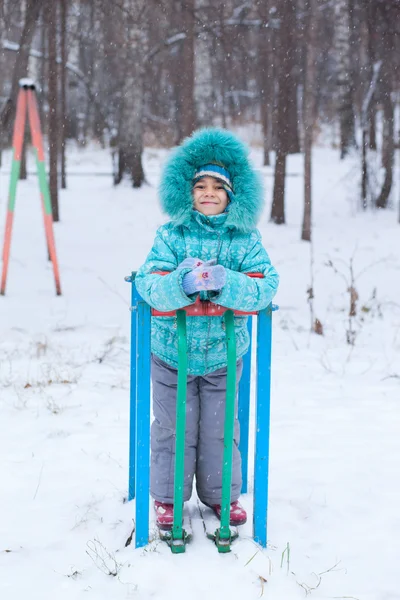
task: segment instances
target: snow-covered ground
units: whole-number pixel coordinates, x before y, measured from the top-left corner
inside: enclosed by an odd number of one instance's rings
[[[311,334],[307,289],[310,284],[310,245],[299,240],[302,214],[302,156],[290,156],[287,195],[287,226],[274,226],[268,222],[273,179],[271,167],[264,168],[268,204],[260,224],[264,243],[281,275],[281,286],[276,300],[281,310],[274,315],[269,532],[269,548],[263,551],[252,542],[250,525],[245,526],[230,555],[221,555],[203,535],[200,521],[194,521],[195,538],[184,555],[172,555],[168,547],[156,540],[142,550],[125,544],[133,529],[133,503],[125,503],[127,488],[129,375],[129,286],[123,278],[143,262],[163,217],[158,207],[156,186],[165,151],[145,150],[145,168],[149,185],[135,191],[127,183],[114,190],[109,177],[92,175],[111,170],[108,152],[95,147],[82,151],[70,148],[68,189],[60,193],[61,222],[54,225],[64,296],[56,298],[51,267],[47,261],[36,176],[19,183],[7,295],[0,298],[0,600],[160,599],[168,600],[228,598],[234,600],[265,598],[276,600],[351,598],[362,600],[396,600],[400,599],[398,557],[400,553],[400,226],[397,221],[398,207],[378,214],[358,211],[358,159],[338,160],[337,150],[317,149],[314,155],[314,242],[313,247],[314,309],[324,328],[324,337]],[[359,296],[355,347],[346,344],[351,263],[354,270],[354,284]],[[8,186],[9,154],[0,173],[0,227],[4,224]],[[261,150],[252,152],[255,163],[261,166]],[[250,511],[251,494],[242,499]]]

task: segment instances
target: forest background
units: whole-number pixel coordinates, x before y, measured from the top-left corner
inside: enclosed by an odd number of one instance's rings
[[[362,209],[394,207],[394,162],[400,136],[397,115],[400,102],[400,0],[268,0],[211,2],[202,0],[0,0],[0,150],[10,146],[19,79],[28,75],[36,81],[43,130],[48,136],[51,195],[54,221],[59,220],[58,189],[67,185],[66,140],[74,140],[84,148],[92,139],[111,149],[114,165],[112,179],[116,186],[126,175],[137,188],[147,181],[142,162],[144,146],[172,147],[198,127],[215,125],[235,129],[258,125],[252,143],[264,146],[264,165],[269,165],[273,151],[275,155],[271,220],[279,225],[285,223],[285,197],[286,161],[288,154],[304,152],[304,214],[301,239],[311,240],[311,146],[322,139],[337,148],[343,161],[352,151],[360,153],[360,171],[354,179],[354,192]],[[20,177],[27,177],[24,159]]]
[[[400,345],[400,135],[400,2],[396,0],[287,0],[255,2],[196,0],[0,0],[0,238],[3,243],[12,163],[12,136],[20,77],[31,77],[36,84],[51,191],[62,295],[56,297],[40,209],[40,196],[29,132],[18,186],[7,292],[0,299],[0,476],[0,597],[9,600],[57,600],[149,598],[173,600],[213,598],[290,600],[340,598],[363,600],[399,600],[397,558],[400,553],[399,419]],[[178,560],[157,537],[151,512],[149,546],[134,551],[133,502],[127,502],[130,365],[130,287],[123,278],[144,263],[158,227],[165,222],[157,196],[160,174],[170,149],[199,126],[225,126],[251,145],[251,159],[265,184],[265,209],[258,224],[265,246],[281,278],[273,324],[268,549],[254,546],[250,517],[229,555],[219,556],[204,534],[195,496],[188,507],[193,516],[193,542]],[[241,497],[249,516],[252,508],[252,465],[250,460],[249,492]]]

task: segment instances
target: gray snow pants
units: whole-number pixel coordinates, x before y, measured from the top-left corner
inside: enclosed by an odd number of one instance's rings
[[[203,376],[188,376],[187,387],[186,412],[185,461],[184,501],[190,500],[192,492],[193,479],[196,475],[197,494],[202,502],[212,505],[221,503],[222,491],[222,471],[224,444],[224,427],[226,396],[226,377],[227,371],[226,367]],[[160,502],[173,503],[174,483],[177,376],[177,371],[152,354],[151,363],[151,372],[153,395],[153,410],[154,420],[151,427],[151,496]],[[241,469],[241,459],[238,447],[239,439],[239,423],[237,417],[237,393],[236,395],[235,422],[234,435],[232,473],[231,503],[239,498],[242,484]],[[242,373],[242,359],[237,362],[237,386]]]

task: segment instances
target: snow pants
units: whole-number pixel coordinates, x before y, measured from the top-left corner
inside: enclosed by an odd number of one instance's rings
[[[225,367],[203,376],[187,376],[185,456],[184,501],[189,500],[192,494],[193,480],[195,475],[197,494],[202,502],[210,505],[221,504],[222,494],[222,472],[224,445],[224,432],[227,368]],[[174,485],[177,378],[177,371],[154,355],[151,356],[151,372],[153,396],[153,410],[154,420],[151,427],[151,496],[160,502],[173,503]],[[239,498],[242,484],[240,452],[238,448],[239,440],[239,424],[237,416],[237,389],[236,398],[232,474],[231,503]],[[236,376],[238,385],[242,372],[242,359],[237,362]]]

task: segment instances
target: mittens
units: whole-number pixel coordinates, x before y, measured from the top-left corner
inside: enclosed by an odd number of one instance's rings
[[[195,268],[190,272],[184,275],[182,282],[182,288],[186,295],[189,295],[201,291],[216,291],[222,289],[226,282],[226,269],[221,265],[211,265],[204,263]],[[208,261],[209,263],[216,261]]]
[[[205,265],[215,265],[217,261],[214,259],[204,262],[200,259],[196,257],[186,257],[177,267],[177,269],[181,269],[186,268],[194,269],[204,264]]]
[[[203,261],[200,259],[196,257],[187,257],[177,266],[177,270],[178,269],[188,268],[193,269],[202,265]]]

